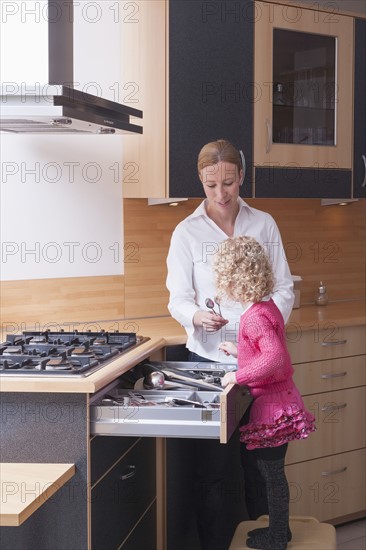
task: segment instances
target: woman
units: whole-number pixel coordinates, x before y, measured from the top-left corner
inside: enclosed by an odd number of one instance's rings
[[[198,157],[198,173],[206,198],[191,215],[178,224],[172,235],[167,261],[168,272],[167,285],[170,295],[168,307],[171,314],[186,330],[190,361],[216,361],[235,362],[235,357],[226,358],[219,346],[222,341],[236,341],[242,309],[240,303],[215,305],[214,312],[205,306],[206,297],[215,300],[216,294],[212,262],[214,254],[225,239],[241,235],[252,236],[264,246],[271,260],[276,281],[272,296],[286,323],[291,311],[294,298],[292,290],[293,285],[279,231],[275,222],[269,214],[250,207],[239,196],[239,191],[244,179],[243,167],[239,151],[227,140],[220,140],[206,144],[201,150]],[[228,445],[222,445],[214,440],[196,440],[198,480],[197,486],[201,496],[198,512],[198,523],[202,549],[225,548],[223,541],[228,538],[231,526],[227,526],[227,533],[219,533],[221,512],[225,505],[222,498],[223,480],[230,454],[229,446],[236,444],[233,437]],[[254,519],[263,513],[267,513],[267,507],[264,484],[255,464],[245,459],[243,464],[246,481],[246,499],[249,516]]]

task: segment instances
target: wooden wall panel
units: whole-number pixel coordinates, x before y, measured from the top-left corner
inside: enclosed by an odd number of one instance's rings
[[[78,323],[149,316],[163,316],[169,314],[167,309],[168,295],[165,285],[166,273],[166,260],[171,234],[175,226],[195,209],[201,199],[191,199],[174,208],[165,205],[147,206],[147,199],[124,199],[125,239],[125,276],[65,278],[28,281],[4,281],[1,286],[1,320],[3,327],[11,323],[16,324],[22,329],[49,323]],[[271,213],[279,225],[292,273],[303,277],[301,301],[303,305],[312,302],[318,283],[322,279],[327,283],[330,301],[365,299],[366,219],[366,200],[362,199],[345,207],[333,206],[321,207],[319,199],[248,199],[248,203],[257,208]]]
[[[301,300],[301,304],[312,303],[319,281],[323,280],[327,283],[330,301],[365,299],[365,274],[366,200],[361,200],[343,207],[337,206],[321,206],[320,199],[248,199],[247,203],[256,208],[269,212],[275,219],[280,229],[292,274],[301,275],[303,279]],[[125,234],[125,244],[132,243],[136,251],[135,262],[130,262],[125,258],[125,307],[126,317],[166,315],[168,296],[165,286],[166,270],[166,258],[171,234],[177,223],[193,211],[199,203],[201,199],[191,199],[175,208],[166,205],[148,206],[145,199],[125,199],[124,204]]]
[[[124,276],[101,276],[99,277],[87,277],[33,280],[7,281],[1,283],[1,324],[5,331],[7,326],[15,325],[18,329],[23,330],[34,327],[38,328],[53,323],[57,324],[85,322],[120,318],[124,318]]]
[[[124,199],[125,239],[125,311],[126,317],[169,315],[167,308],[168,294],[165,286],[166,272],[166,259],[172,232],[174,228],[180,221],[191,213],[200,200],[194,199],[180,203],[178,207],[171,207],[167,205],[160,205],[148,206],[146,199]],[[131,256],[127,251],[136,250],[136,256]]]

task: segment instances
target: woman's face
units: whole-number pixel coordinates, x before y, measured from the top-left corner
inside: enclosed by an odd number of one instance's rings
[[[200,173],[200,178],[207,198],[209,203],[209,209],[218,213],[233,212],[237,207],[237,200],[239,193],[240,182],[242,175],[242,171],[239,172],[237,166],[231,163],[221,161],[214,165],[203,168]]]

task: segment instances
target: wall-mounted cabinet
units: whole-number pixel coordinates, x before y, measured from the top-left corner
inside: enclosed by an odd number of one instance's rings
[[[355,54],[354,77],[355,86],[354,101],[354,141],[353,176],[353,196],[356,198],[366,197],[366,65],[365,61],[366,53],[366,19],[355,19]]]
[[[166,166],[167,160],[166,136],[167,116],[166,108],[167,102],[167,68],[166,57],[168,52],[166,47],[167,35],[167,12],[168,0],[145,0],[125,3],[123,13],[122,44],[123,103],[138,108],[145,106],[142,135],[123,137],[122,169],[120,175],[123,187],[123,196],[127,198],[164,197],[168,195]]]
[[[252,155],[253,1],[245,0],[222,4],[189,0],[151,0],[132,3],[139,7],[135,15],[136,25],[124,25],[123,39],[124,59],[124,81],[135,83],[137,103],[132,106],[138,107],[144,105],[143,135],[124,141],[123,163],[125,176],[123,182],[124,196],[129,198],[152,197],[204,197],[203,189],[198,177],[196,164],[199,151],[205,143],[222,138],[228,139],[236,146],[244,151],[248,168],[245,184],[242,188],[244,196],[252,196]]]
[[[205,196],[197,175],[196,161],[199,150],[208,141],[225,138],[244,151],[247,164],[246,179],[241,191],[244,197],[316,197],[345,198],[355,196],[364,196],[366,145],[365,131],[366,123],[364,99],[365,65],[362,61],[365,30],[365,20],[355,20],[350,16],[264,1],[243,0],[223,3],[198,2],[194,0],[151,0],[147,2],[134,2],[135,12],[124,19],[123,39],[125,88],[130,94],[131,105],[144,110],[144,135],[124,138],[123,173],[124,196],[132,198],[149,197],[197,197]],[[352,117],[354,104],[354,125]]]
[[[353,101],[353,21],[350,17],[264,2],[255,2],[256,11],[254,52],[255,64],[255,83],[259,91],[258,99],[254,104],[254,163],[256,167],[255,196],[306,197],[351,197],[352,175],[352,119],[349,114]],[[269,166],[273,177],[268,179]]]
[[[242,149],[246,157],[247,171],[242,191],[243,196],[252,196],[252,168],[253,82],[253,34],[254,8],[252,0],[243,0],[232,2],[198,2],[194,0],[170,0],[169,6],[169,191],[171,196],[183,196],[194,197],[205,196],[197,172],[197,157],[202,146],[208,142],[223,138],[229,140],[238,148]]]
[[[324,168],[332,162],[334,167],[351,169],[352,157],[350,145],[352,133],[352,120],[348,112],[352,104],[353,24],[352,18],[285,6],[256,1],[255,44],[255,82],[260,90],[260,99],[254,103],[255,163],[259,165],[274,164],[286,165],[290,159],[303,167],[318,166]]]

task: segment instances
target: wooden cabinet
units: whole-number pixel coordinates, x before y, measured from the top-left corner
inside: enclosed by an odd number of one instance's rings
[[[351,17],[266,2],[256,2],[254,58],[254,80],[260,91],[260,96],[254,104],[254,137],[255,197],[350,197],[352,172],[352,120],[349,115],[353,96],[353,21]]]
[[[361,516],[366,508],[364,487],[365,465],[366,430],[366,377],[365,368],[366,350],[364,326],[346,327],[339,327],[334,324],[308,331],[296,336],[293,332],[288,335],[288,344],[295,370],[294,379],[304,399],[305,405],[315,416],[317,430],[304,441],[290,443],[286,459],[286,472],[290,487],[291,496],[290,512],[294,515],[312,515],[323,521],[331,520],[336,523],[348,516]]]
[[[91,549],[96,550],[102,550],[116,548],[126,549],[141,548],[140,544],[143,540],[143,547],[149,550],[157,550],[156,491],[156,472],[155,439],[151,438],[142,439],[117,437],[94,437],[91,442],[91,474],[92,478],[91,497]]]
[[[228,139],[245,153],[247,168],[245,183],[242,187],[243,196],[252,196],[252,117],[253,49],[253,0],[219,3],[199,2],[195,0],[151,0],[130,3],[137,8],[133,23],[124,22],[122,51],[124,52],[123,69],[124,79],[135,92],[133,107],[144,107],[143,135],[123,141],[123,195],[130,198],[153,197],[204,197],[204,192],[197,173],[197,159],[199,151],[205,143],[222,138]]]
[[[123,193],[126,198],[203,197],[204,193],[198,177],[196,163],[199,151],[206,142],[222,138],[228,139],[245,154],[247,168],[245,181],[241,189],[242,197],[339,198],[365,196],[364,182],[366,157],[365,73],[364,52],[365,21],[346,15],[323,11],[265,1],[241,0],[226,2],[198,2],[194,0],[139,0],[126,5],[122,36],[123,68],[123,102],[144,111],[143,135],[123,137],[123,154],[117,175],[123,181]],[[353,125],[352,104],[355,104]]]
[[[123,88],[124,92],[123,103],[138,108],[144,105],[143,134],[139,136],[123,136],[121,167],[118,178],[122,180],[123,196],[127,198],[158,197],[165,197],[168,193],[166,168],[167,160],[166,152],[167,128],[167,53],[167,8],[168,4],[167,0],[139,0],[125,3],[121,47],[122,54]]]
[[[242,149],[246,157],[247,171],[242,193],[247,197],[252,195],[252,136],[253,114],[253,31],[254,21],[253,2],[249,0],[238,0],[234,2],[198,2],[194,0],[170,0],[169,5],[169,163],[169,196],[197,197],[205,195],[197,173],[197,157],[202,146],[208,142],[223,138],[232,142],[238,149]]]
[[[331,521],[335,523],[340,523],[344,520],[364,516],[365,507],[364,472],[366,458],[365,449],[338,454],[307,462],[302,462],[287,466],[286,473],[290,489],[290,515],[306,515],[315,517],[321,521]]]
[[[354,74],[355,84],[354,107],[354,148],[353,171],[353,197],[357,198],[366,197],[366,100],[366,65],[365,61],[366,43],[366,19],[355,19],[355,59]]]

